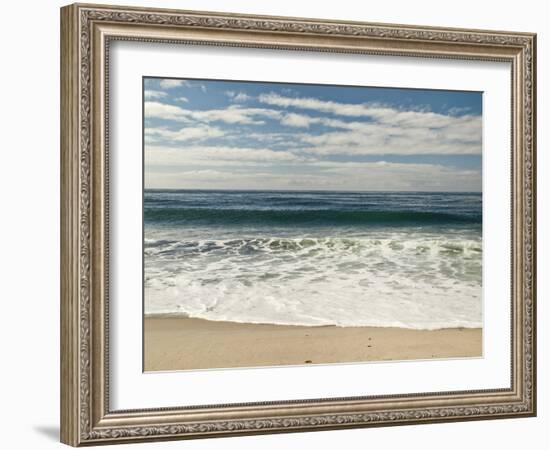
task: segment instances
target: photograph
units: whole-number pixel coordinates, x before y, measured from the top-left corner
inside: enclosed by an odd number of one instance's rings
[[[158,77],[143,76],[143,371],[162,371],[461,358],[483,357],[483,245],[482,156],[483,92],[469,91]]]

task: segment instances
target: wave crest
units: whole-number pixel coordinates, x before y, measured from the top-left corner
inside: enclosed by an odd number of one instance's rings
[[[456,214],[436,212],[408,211],[368,211],[346,210],[278,210],[220,209],[212,209],[150,208],[145,210],[145,222],[185,225],[263,225],[267,226],[278,225],[315,225],[319,226],[360,225],[376,225],[397,226],[459,224],[481,224],[481,215],[473,214]]]

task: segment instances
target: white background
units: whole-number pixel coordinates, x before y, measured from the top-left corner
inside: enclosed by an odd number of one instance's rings
[[[30,1],[17,4],[13,2],[3,7],[2,43],[3,59],[1,78],[2,157],[0,183],[2,198],[1,232],[2,292],[1,336],[2,350],[1,394],[3,427],[3,448],[59,448],[57,441],[59,409],[59,183],[59,7],[63,3],[55,1]],[[550,78],[550,65],[546,59],[548,32],[542,33],[548,18],[542,2],[482,2],[465,0],[459,3],[416,1],[357,2],[352,0],[324,3],[308,1],[247,1],[243,0],[143,1],[133,0],[133,5],[243,12],[265,14],[478,28],[503,29],[538,32],[539,78],[539,200],[549,188],[547,142],[544,126],[550,119],[548,90],[544,80]],[[141,444],[145,448],[229,449],[322,448],[346,447],[448,449],[495,447],[506,449],[524,448],[544,448],[550,422],[546,345],[550,337],[547,326],[539,326],[539,414],[537,418],[309,433],[167,443]],[[543,281],[548,270],[549,240],[542,230],[538,240],[539,268],[539,323],[544,323],[550,310],[545,302],[549,285]],[[549,210],[539,201],[538,229],[549,229]]]
[[[170,46],[117,41],[111,48],[110,165],[111,174],[110,217],[111,269],[110,303],[111,408],[120,410],[187,405],[232,403],[292,399],[303,399],[438,391],[475,390],[510,387],[510,373],[510,197],[508,188],[510,181],[510,65],[505,63],[439,60],[304,52],[290,52],[205,46]],[[483,285],[484,320],[483,329],[483,358],[339,365],[173,372],[169,373],[142,373],[142,348],[135,343],[142,342],[142,312],[138,305],[142,294],[140,281],[142,274],[141,242],[142,236],[142,154],[141,142],[142,108],[140,92],[143,74],[199,78],[244,79],[276,81],[426,88],[450,88],[458,90],[483,91],[483,209],[484,224],[483,251],[484,262]]]

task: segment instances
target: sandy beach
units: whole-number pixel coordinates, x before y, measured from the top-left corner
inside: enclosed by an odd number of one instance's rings
[[[482,357],[482,329],[456,328],[430,331],[395,328],[319,326],[314,327],[222,322],[165,316],[145,317],[144,326],[144,371],[174,370],[316,364],[372,361],[467,357]]]

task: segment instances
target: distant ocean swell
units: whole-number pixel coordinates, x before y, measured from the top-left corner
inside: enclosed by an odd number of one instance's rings
[[[482,326],[482,289],[481,195],[477,194],[425,194],[313,193],[170,191],[146,191],[145,203],[144,278],[146,314],[173,314],[212,320],[293,325],[388,326],[422,329]]]
[[[435,224],[439,225],[450,224],[481,224],[481,215],[465,215],[437,212],[409,211],[364,211],[313,209],[301,210],[288,210],[280,209],[272,210],[204,209],[157,208],[145,210],[145,220],[149,222],[174,224],[247,225],[279,225],[283,224],[292,225],[365,225],[424,225]]]

